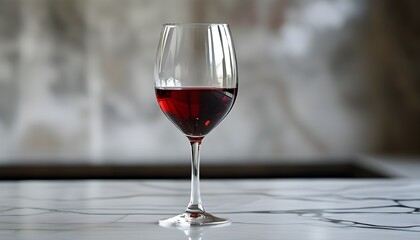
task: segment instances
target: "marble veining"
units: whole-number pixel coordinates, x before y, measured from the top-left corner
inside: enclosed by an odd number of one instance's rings
[[[233,220],[230,225],[218,227],[198,227],[190,229],[177,229],[161,227],[157,224],[158,220],[181,212],[186,206],[189,196],[189,181],[174,180],[118,181],[38,181],[4,182],[0,183],[0,239],[102,239],[233,239],[393,239],[420,239],[420,180],[395,179],[390,180],[206,180],[202,181],[202,190],[204,205],[208,211]]]

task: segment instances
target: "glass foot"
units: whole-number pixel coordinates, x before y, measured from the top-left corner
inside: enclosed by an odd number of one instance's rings
[[[201,212],[195,213],[185,212],[185,213],[166,219],[161,220],[159,221],[159,225],[167,227],[183,227],[198,226],[209,225],[226,224],[230,223],[230,220],[222,218],[217,217],[209,213],[205,212]]]

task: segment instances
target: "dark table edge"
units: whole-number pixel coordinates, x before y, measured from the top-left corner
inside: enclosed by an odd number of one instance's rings
[[[79,164],[77,165],[14,165],[0,166],[0,180],[69,180],[92,179],[188,179],[190,176],[190,166],[186,165],[89,165]],[[260,178],[380,178],[389,177],[382,173],[358,164],[356,160],[347,162],[319,164],[315,163],[299,164],[251,164],[241,165],[237,164],[221,165],[207,165],[201,166],[201,178],[217,179]]]

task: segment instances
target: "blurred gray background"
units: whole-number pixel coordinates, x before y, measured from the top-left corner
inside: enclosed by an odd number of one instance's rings
[[[69,163],[118,164],[189,164],[189,145],[187,139],[162,114],[156,102],[153,85],[155,54],[162,24],[168,22],[225,22],[230,24],[237,53],[239,69],[239,96],[229,116],[203,141],[202,155],[203,163],[242,163],[294,161],[315,161],[321,158],[344,158],[362,155],[385,156],[419,156],[420,152],[420,30],[419,1],[365,0],[179,0],[175,1],[127,0],[0,0],[0,164]]]

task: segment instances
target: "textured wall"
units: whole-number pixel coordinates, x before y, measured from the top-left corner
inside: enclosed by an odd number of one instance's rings
[[[153,83],[153,71],[156,47],[162,22],[230,22],[238,56],[240,84],[238,101],[230,114],[204,141],[203,157],[218,162],[234,162],[320,156],[346,156],[361,153],[376,153],[384,143],[382,131],[378,126],[378,116],[373,98],[377,83],[372,85],[370,63],[367,57],[369,42],[363,31],[372,20],[368,17],[372,1],[299,1],[201,1],[183,0],[179,1],[43,0],[0,0],[0,160],[7,163],[44,161],[51,162],[70,162],[79,161],[124,163],[145,162],[157,163],[187,161],[189,152],[187,140],[161,113],[154,96]]]

